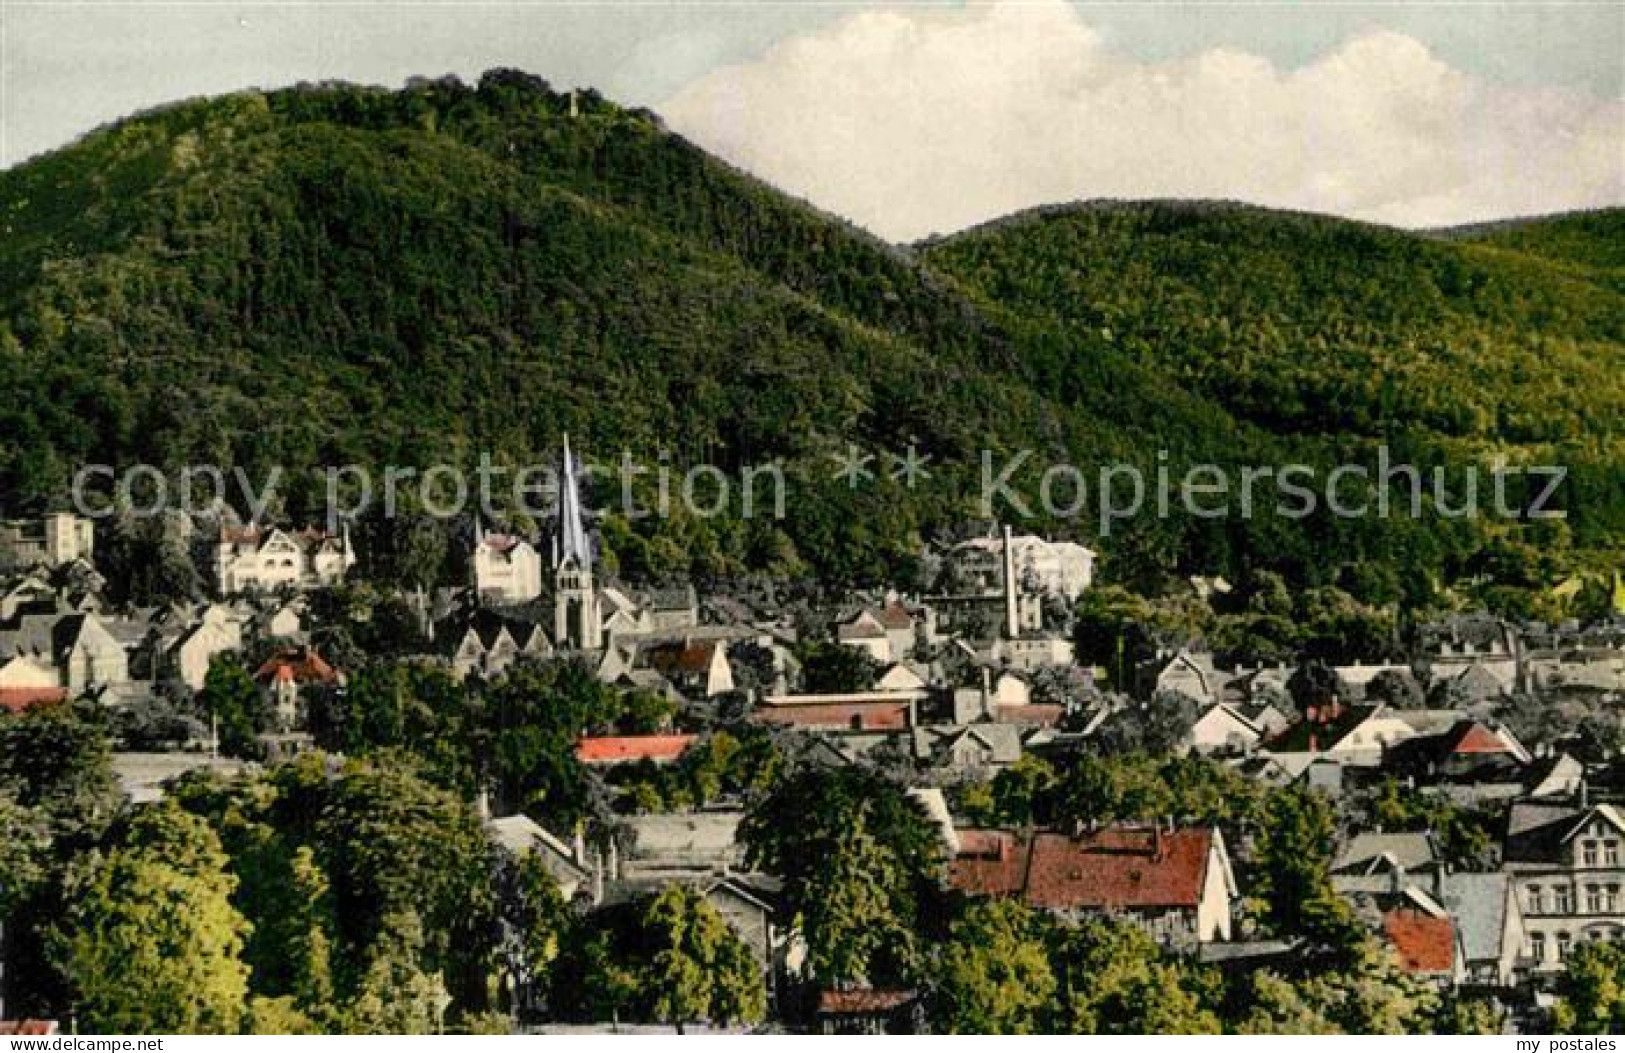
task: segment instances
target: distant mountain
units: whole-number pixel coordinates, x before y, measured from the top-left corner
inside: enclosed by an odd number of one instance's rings
[[[1616,289],[1625,288],[1625,221],[1625,209],[1615,208],[1451,228],[1434,232],[1437,236],[1450,240],[1496,247],[1573,265],[1602,274]]]
[[[7,510],[58,501],[83,462],[190,464],[472,463],[483,450],[515,462],[546,458],[565,430],[594,455],[738,467],[782,459],[794,487],[783,523],[724,517],[603,523],[608,554],[630,574],[814,571],[834,579],[904,578],[922,535],[972,516],[983,448],[1079,464],[1189,462],[1328,465],[1385,441],[1421,458],[1557,457],[1576,464],[1570,530],[1334,521],[1137,521],[1101,544],[1113,571],[1129,581],[1196,569],[1234,573],[1266,561],[1305,581],[1341,580],[1351,566],[1380,566],[1412,592],[1433,576],[1481,575],[1486,540],[1573,563],[1617,551],[1625,524],[1619,408],[1625,392],[1625,311],[1601,248],[1581,256],[1578,236],[1537,238],[1545,253],[1489,235],[1448,241],[1321,218],[1234,207],[1158,203],[1042,210],[916,248],[890,246],[720,163],[641,113],[585,93],[573,99],[522,73],[494,72],[476,85],[424,80],[398,93],[333,84],[186,103],[124,121],[0,175],[0,277],[0,502]],[[855,493],[832,472],[849,443],[878,454],[879,480]],[[884,470],[911,445],[931,459],[931,482],[911,490]],[[286,514],[309,514],[321,497],[314,481],[295,481]],[[1093,515],[1034,526],[1093,540]]]

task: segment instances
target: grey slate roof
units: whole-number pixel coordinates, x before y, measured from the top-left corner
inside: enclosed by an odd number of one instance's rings
[[[1501,941],[1505,930],[1509,877],[1505,872],[1457,873],[1445,875],[1441,882],[1441,901],[1454,919],[1466,960],[1473,961],[1500,959],[1502,952]]]
[[[1438,864],[1438,858],[1431,836],[1424,832],[1406,832],[1402,833],[1361,833],[1352,838],[1335,860],[1332,867],[1332,872],[1365,871],[1386,857],[1409,873]]]

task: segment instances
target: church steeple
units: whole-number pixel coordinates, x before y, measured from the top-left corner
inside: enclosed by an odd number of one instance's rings
[[[558,494],[558,537],[554,552],[556,569],[573,557],[582,569],[590,572],[592,565],[591,547],[584,525],[581,500],[575,463],[571,453],[568,435],[564,434],[562,449],[562,461]]]
[[[557,531],[553,545],[554,571],[555,645],[563,650],[596,651],[602,647],[602,624],[593,570],[591,543],[586,531],[577,472],[566,435],[563,441],[557,503]]]

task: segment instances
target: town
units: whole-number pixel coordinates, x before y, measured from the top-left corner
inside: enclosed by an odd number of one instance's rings
[[[1408,624],[1333,587],[1294,590],[1264,570],[1245,583],[1194,577],[1166,596],[1142,597],[1111,583],[1088,546],[976,522],[923,550],[919,580],[838,592],[751,581],[723,592],[684,581],[624,582],[608,566],[567,452],[554,515],[534,537],[493,521],[468,524],[465,580],[402,590],[367,581],[367,544],[350,530],[230,519],[161,526],[183,569],[150,558],[141,573],[197,583],[146,606],[108,598],[108,526],[66,512],[0,523],[0,1014],[6,1030],[375,1032],[766,1028],[830,1034],[959,1031],[1324,1033],[1598,1031],[1625,1020],[1618,979],[1625,966],[1625,723],[1625,588],[1608,581],[1601,613],[1549,623],[1456,609]]]

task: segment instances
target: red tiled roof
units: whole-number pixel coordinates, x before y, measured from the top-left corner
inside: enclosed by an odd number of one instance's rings
[[[578,741],[576,753],[579,760],[585,764],[614,764],[648,760],[659,762],[669,762],[681,756],[696,740],[696,735],[650,735],[646,736],[612,736],[583,738]]]
[[[703,673],[709,669],[718,645],[715,641],[708,641],[660,646],[650,649],[648,656],[650,666],[667,675],[676,672],[696,674]]]
[[[262,665],[255,675],[256,680],[294,681],[300,683],[335,683],[339,678],[337,671],[314,651],[306,648],[295,648],[277,652]]]
[[[758,721],[814,728],[831,728],[869,730],[900,730],[909,727],[909,702],[875,702],[780,704],[759,707],[754,714]]]
[[[818,1012],[825,1014],[855,1014],[887,1012],[913,1001],[917,996],[914,991],[858,989],[854,990],[825,990],[820,993]]]
[[[1152,827],[1118,826],[1073,837],[1051,831],[1021,836],[1003,831],[961,831],[961,851],[949,868],[950,883],[966,892],[993,895],[1021,895],[1034,907],[1057,910],[1171,907],[1195,908],[1201,900],[1212,843],[1212,830],[1192,828],[1161,832]]]
[[[1510,753],[1511,749],[1507,742],[1490,729],[1477,722],[1465,723],[1456,734],[1452,736],[1453,743],[1450,747],[1450,752],[1460,754],[1479,754]]]
[[[1447,973],[1453,969],[1455,940],[1452,922],[1448,917],[1437,917],[1408,908],[1396,908],[1383,915],[1384,932],[1398,954],[1402,969],[1412,973]]]
[[[64,701],[67,696],[66,690],[61,688],[27,687],[0,688],[0,707],[17,714],[36,705],[55,703]]]
[[[45,1036],[55,1034],[57,1027],[56,1021],[36,1019],[24,1019],[22,1020],[0,1020],[0,1035],[13,1036]]]

